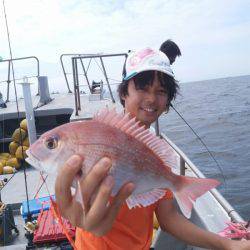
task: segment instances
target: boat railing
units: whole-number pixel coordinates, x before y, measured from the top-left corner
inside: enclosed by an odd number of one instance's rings
[[[205,178],[205,177],[202,173],[187,156],[183,153],[181,149],[177,146],[163,133],[159,134],[163,140],[164,139],[175,151],[179,156],[180,158],[180,174],[185,176],[187,167],[188,166],[195,175],[200,178]],[[231,219],[232,221],[237,222],[241,222],[244,220],[227,201],[216,189],[213,189],[209,191],[217,201],[223,208]]]
[[[72,93],[71,88],[70,90],[68,75],[73,75],[73,72],[66,72],[65,66],[65,62],[67,65],[67,61],[70,60],[71,60],[72,57],[79,57],[89,55],[97,55],[95,54],[73,53],[69,53],[67,54],[62,54],[60,57],[60,61],[64,76],[67,86],[69,94],[70,93]],[[89,66],[91,62],[91,59],[87,67],[87,70],[86,70],[82,60],[82,58],[80,58],[81,66],[83,71],[86,76],[87,83],[90,88],[90,85],[87,77],[87,73]]]
[[[16,81],[21,80],[24,78],[15,78],[14,80],[11,74],[11,64],[13,61],[17,61],[28,60],[32,59],[36,61],[36,74],[32,75],[25,76],[26,80],[27,79],[35,77],[39,77],[40,75],[40,66],[39,59],[35,56],[29,56],[27,57],[21,57],[17,58],[7,59],[0,60],[0,63],[7,63],[8,65],[8,67],[7,80],[0,81],[0,83],[2,83],[6,82],[7,84],[7,88],[6,101],[4,102],[9,102],[10,89],[10,85],[11,81]]]
[[[100,61],[100,69],[102,72],[104,76],[109,92],[112,102],[115,103],[115,99],[112,92],[111,85],[108,78],[107,73],[104,62],[103,58],[114,57],[124,57],[124,61],[126,59],[127,55],[127,53],[121,53],[117,54],[101,54],[89,55],[91,54],[86,55],[74,56],[71,58],[72,62],[73,81],[75,100],[75,115],[78,116],[79,112],[77,111],[81,110],[80,95],[80,91],[78,63],[80,62],[80,64],[83,70],[85,78],[86,81],[91,95],[93,91],[88,78],[87,72],[92,59],[99,59]],[[83,61],[85,59],[89,59],[89,63],[87,69],[85,67]]]

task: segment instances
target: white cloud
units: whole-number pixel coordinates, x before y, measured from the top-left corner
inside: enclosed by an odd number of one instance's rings
[[[246,65],[250,65],[249,53],[250,49],[250,20],[247,10],[250,6],[249,1],[206,0],[202,1],[195,0],[191,1],[183,0],[178,1],[170,0],[150,0],[102,1],[91,1],[29,0],[22,1],[8,0],[6,4],[14,56],[37,55],[43,62],[58,63],[60,53],[85,53],[105,52],[124,52],[128,50],[146,46],[158,47],[166,38],[171,38],[180,45],[183,56],[175,64],[175,71],[179,79],[184,81],[242,74],[250,74]],[[0,55],[8,58],[7,36],[3,35],[0,41]],[[6,34],[3,16],[0,20],[0,34]]]

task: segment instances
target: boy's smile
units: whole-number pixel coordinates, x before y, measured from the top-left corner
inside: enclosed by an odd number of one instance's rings
[[[161,86],[158,78],[156,73],[152,86],[147,84],[144,89],[136,89],[133,78],[130,80],[128,86],[128,95],[124,96],[123,99],[125,102],[125,112],[129,112],[133,116],[137,118],[142,124],[148,127],[166,110],[168,96],[165,89]]]

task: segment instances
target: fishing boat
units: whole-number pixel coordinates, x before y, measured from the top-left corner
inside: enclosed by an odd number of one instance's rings
[[[113,59],[116,63],[119,57],[120,65],[116,67],[122,70],[122,65],[127,55],[126,53],[110,54],[83,54],[63,54],[60,58],[61,65],[66,85],[67,93],[50,93],[49,89],[48,78],[40,75],[40,64],[38,58],[33,56],[27,57],[2,60],[0,64],[7,64],[7,78],[0,83],[6,84],[6,97],[2,96],[2,104],[0,110],[0,134],[1,152],[8,152],[8,145],[12,139],[11,137],[15,129],[19,127],[20,120],[24,118],[35,120],[35,127],[29,129],[28,133],[31,138],[37,138],[44,132],[62,124],[74,121],[92,119],[93,115],[99,110],[105,107],[110,108],[122,109],[121,105],[116,100],[114,92],[119,81],[113,84],[107,70],[106,61],[110,63]],[[42,185],[44,181],[41,177],[39,172],[30,166],[25,166],[25,176],[22,169],[11,175],[0,175],[1,180],[7,179],[1,190],[1,199],[5,204],[9,204],[14,213],[14,222],[19,232],[18,236],[13,232],[13,236],[11,241],[4,245],[4,249],[23,249],[27,248],[27,240],[24,235],[25,231],[23,227],[25,223],[20,210],[22,203],[29,200],[54,194],[54,178],[50,176],[46,178],[46,185]],[[190,220],[197,225],[210,231],[217,233],[224,229],[228,221],[243,222],[242,218],[217,190],[213,189],[198,199],[194,206]],[[25,78],[15,79],[16,82],[20,82],[29,89],[29,81],[36,81],[38,85],[36,95],[31,95],[32,105],[31,115],[27,110],[27,100],[22,97],[15,100],[10,100],[10,87],[14,80],[11,77],[11,63],[18,61],[25,63],[28,60],[34,61],[35,75],[26,76]],[[155,124],[155,132],[175,150],[179,158],[179,173],[182,175],[204,178],[202,173],[182,151],[165,134],[160,131],[158,121]],[[174,250],[189,249],[193,249],[197,250],[202,248],[190,246],[165,233],[159,227],[155,232],[152,244],[152,249],[158,250],[169,249]],[[91,77],[88,71],[92,62],[96,63],[101,72],[102,77],[97,81]],[[70,65],[70,71],[66,71],[66,64]],[[27,181],[25,186],[25,177]]]

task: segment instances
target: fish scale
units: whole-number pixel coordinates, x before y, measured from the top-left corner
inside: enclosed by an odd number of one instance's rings
[[[67,159],[74,154],[79,154],[84,158],[83,171],[83,177],[89,172],[96,162],[105,156],[110,158],[113,164],[110,172],[114,177],[116,183],[111,195],[115,194],[125,182],[131,181],[135,183],[135,189],[133,193],[126,201],[129,208],[140,206],[147,206],[156,202],[165,195],[166,189],[170,189],[173,193],[184,215],[189,218],[191,215],[191,210],[196,199],[212,188],[216,187],[219,183],[217,180],[211,179],[186,177],[175,174],[176,170],[179,165],[178,159],[174,150],[163,140],[158,137],[140,124],[135,118],[131,118],[129,114],[120,114],[113,110],[103,110],[95,115],[92,121],[81,121],[65,124],[51,130],[42,135],[30,148],[27,153],[29,157],[25,159],[33,166],[51,173],[57,173],[64,164]],[[53,140],[53,147],[49,149],[46,142]]]
[[[154,165],[159,165],[159,159],[154,155],[150,151],[145,145],[139,143],[136,147],[134,144],[137,143],[134,138],[130,136],[126,136],[119,138],[113,135],[113,139],[107,138],[111,141],[116,141],[116,143],[110,144],[107,140],[103,134],[107,135],[111,133],[116,134],[120,134],[118,130],[114,133],[114,128],[110,128],[109,126],[105,126],[101,123],[92,122],[92,124],[89,124],[89,127],[95,126],[95,128],[101,130],[102,135],[100,137],[96,136],[92,142],[92,135],[90,134],[87,136],[88,138],[85,137],[85,141],[89,142],[89,147],[92,147],[92,151],[96,153],[96,151],[102,152],[103,155],[110,156],[114,161],[115,159],[116,151],[120,153],[121,159],[125,157],[125,161],[131,160],[131,156],[135,158],[136,165],[141,167],[143,169],[148,166],[148,170],[152,169],[155,173],[155,167],[151,167]],[[135,156],[141,153],[141,159]],[[127,144],[126,148],[123,146]],[[107,153],[109,149],[109,153]],[[146,156],[150,155],[150,157]]]

